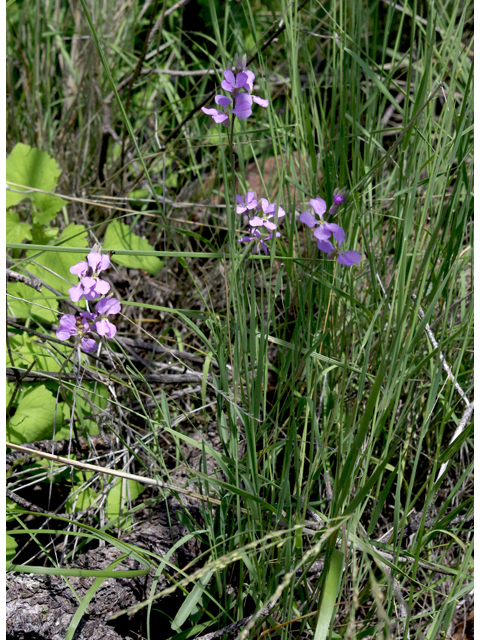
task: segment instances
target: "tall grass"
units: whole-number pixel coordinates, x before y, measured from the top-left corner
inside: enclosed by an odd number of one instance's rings
[[[181,8],[167,14],[173,2],[159,3],[154,21],[166,12],[160,28],[149,43],[138,77],[127,87],[137,65],[150,19],[149,9],[140,3],[107,1],[79,6],[17,2],[8,8],[8,145],[21,141],[49,150],[63,167],[61,192],[100,202],[101,196],[112,195],[110,216],[123,217],[161,249],[179,252],[159,279],[184,303],[175,309],[130,296],[162,330],[153,336],[152,322],[143,338],[199,353],[205,359],[203,388],[192,396],[188,430],[171,426],[185,408],[166,393],[139,393],[141,371],[132,375],[127,400],[117,401],[118,424],[109,425],[128,446],[134,441],[127,424],[134,422],[153,435],[161,428],[179,446],[200,424],[216,424],[224,454],[215,456],[223,477],[196,474],[222,501],[214,513],[208,504],[201,505],[205,567],[185,584],[184,625],[161,636],[178,639],[222,629],[248,616],[238,637],[300,638],[439,637],[448,632],[458,603],[471,591],[472,549],[468,519],[472,512],[472,425],[469,419],[456,439],[452,438],[473,396],[473,162],[473,65],[472,4],[447,1],[405,4],[352,0],[336,2],[201,3],[205,32],[183,31]],[[243,48],[252,56],[259,90],[271,105],[237,127],[234,138],[237,189],[246,187],[246,169],[256,165],[263,195],[281,203],[287,212],[279,239],[266,259],[239,245],[238,217],[231,205],[234,179],[226,135],[199,111],[178,129],[185,117],[221,81],[221,69]],[[351,194],[340,214],[348,247],[363,252],[361,266],[348,269],[321,256],[297,216],[316,195],[332,201],[334,188],[347,187]],[[145,202],[129,215],[114,213],[135,185],[143,188]],[[131,322],[124,330],[134,336],[141,309],[124,301]],[[91,227],[102,230],[103,215],[93,207],[86,214]],[[66,219],[81,220],[81,201],[67,206]],[[157,448],[152,445],[148,454],[168,474]],[[168,203],[174,200],[193,203],[185,213]],[[201,202],[226,205],[204,215]],[[419,525],[406,540],[402,534],[412,520]],[[273,173],[263,174],[268,158],[274,158]],[[148,609],[169,618],[156,601]],[[277,27],[280,33],[264,50],[263,45]],[[195,252],[213,252],[216,257],[200,260]],[[193,73],[168,76],[165,69]],[[109,134],[107,153],[100,144]],[[215,74],[192,74],[210,68]],[[105,179],[99,180],[99,157]]]

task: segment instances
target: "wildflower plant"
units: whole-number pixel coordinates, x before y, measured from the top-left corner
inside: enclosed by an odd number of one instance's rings
[[[219,93],[215,97],[215,102],[220,109],[202,107],[202,111],[213,118],[216,123],[231,127],[230,144],[232,170],[235,175],[233,156],[233,129],[235,116],[243,120],[251,116],[253,102],[264,108],[268,107],[269,101],[253,94],[255,74],[246,67],[246,56],[235,55],[233,64],[223,71],[224,78],[221,84],[222,90],[231,94],[231,98]],[[322,197],[313,198],[309,201],[314,213],[305,210],[300,216],[300,221],[312,229],[319,250],[328,254],[328,258],[336,258],[339,263],[346,266],[360,263],[361,255],[354,250],[344,251],[340,250],[340,245],[345,241],[345,231],[340,225],[325,218],[325,214],[332,216],[336,214],[338,207],[345,203],[348,196],[346,190],[335,190],[332,204],[328,210],[326,201]],[[252,242],[256,253],[261,250],[268,256],[268,241],[274,237],[279,238],[281,234],[277,231],[279,219],[285,217],[285,210],[279,205],[270,202],[265,198],[258,199],[253,191],[248,191],[245,196],[236,193],[236,214],[249,214],[249,234],[238,239],[239,243]],[[337,248],[332,244],[331,239],[336,240]],[[234,185],[236,192],[236,179],[233,175]]]
[[[113,338],[117,331],[116,326],[107,318],[119,313],[121,309],[120,302],[114,298],[103,297],[95,305],[95,313],[88,311],[80,312],[78,316],[70,314],[63,315],[59,321],[59,327],[56,332],[57,338],[63,341],[76,336],[81,349],[86,353],[92,353],[97,350],[98,344],[94,338],[89,336],[95,332],[101,337]],[[88,301],[93,301],[107,294],[110,290],[110,284],[98,276],[110,266],[110,253],[102,254],[93,250],[87,255],[86,260],[80,262],[70,268],[70,272],[80,278],[79,283],[69,289],[69,295],[72,302],[77,302],[83,297]]]
[[[108,110],[112,133],[125,126],[129,144],[119,156],[116,136],[101,136],[102,119],[91,120],[90,136],[71,135],[71,111],[85,113],[81,90],[64,104],[55,65],[45,61],[37,82],[30,82],[28,63],[51,37],[52,3],[43,3],[37,15],[11,5],[9,97],[13,114],[8,140],[29,139],[34,124],[40,140],[65,140],[65,158],[81,158],[72,182],[65,175],[61,187],[97,195],[105,187],[131,202],[134,212],[103,219],[93,208],[104,246],[120,249],[119,264],[138,273],[118,272],[118,287],[130,302],[131,333],[104,356],[100,346],[117,335],[116,319],[123,306],[113,293],[107,254],[86,248],[85,227],[64,229],[62,217],[40,241],[46,251],[20,242],[40,242],[39,226],[69,204],[53,195],[52,182],[37,181],[40,168],[57,169],[27,148],[11,172],[9,199],[26,198],[28,207],[7,211],[9,257],[58,292],[85,308],[58,314],[59,299],[31,288],[25,312],[25,283],[9,282],[9,357],[18,375],[9,374],[8,435],[32,442],[48,438],[73,437],[111,430],[115,455],[102,456],[104,443],[89,440],[88,458],[100,455],[98,474],[81,473],[85,486],[62,549],[56,534],[37,556],[49,573],[84,570],[86,561],[75,562],[77,535],[87,514],[87,567],[96,570],[95,527],[121,541],[124,518],[136,496],[132,479],[108,491],[102,466],[115,466],[158,484],[147,497],[156,518],[155,539],[147,540],[152,520],[140,505],[128,527],[128,547],[146,561],[145,575],[153,573],[171,551],[171,570],[160,576],[153,603],[122,570],[121,591],[131,585],[126,606],[113,598],[116,610],[129,616],[129,635],[151,628],[150,611],[169,611],[164,637],[229,635],[241,628],[239,640],[270,630],[272,637],[388,637],[456,635],[449,621],[468,605],[471,564],[471,431],[462,411],[473,411],[472,339],[473,207],[473,66],[470,6],[441,1],[407,22],[391,6],[388,15],[365,3],[352,3],[350,12],[322,13],[322,30],[333,37],[318,39],[318,12],[299,2],[278,16],[260,3],[208,3],[214,32],[184,42],[175,11],[163,27],[169,46],[159,48],[149,26],[141,59],[125,56],[138,30],[137,11],[122,13],[134,29],[115,33],[115,19],[108,23],[117,47],[109,47],[95,30],[99,11],[88,17],[100,61],[92,77],[101,89],[114,90],[117,105]],[[198,185],[216,157],[223,176],[228,232],[190,207],[186,220],[167,205]],[[200,55],[216,43],[222,54],[229,43],[254,42],[258,68],[242,56],[220,70],[217,89],[208,103],[194,91],[212,81]],[[86,621],[68,591],[60,635],[71,637],[85,624],[99,627],[109,612],[102,588],[94,594]],[[241,171],[261,154],[275,154],[279,196],[248,183]],[[354,207],[362,212],[362,236],[370,258],[362,277],[351,277],[362,258],[355,233]],[[184,485],[187,476],[196,480],[185,507],[168,499],[168,486]],[[29,548],[11,567],[9,582],[23,588],[18,562],[40,563],[31,556]],[[24,589],[60,593],[62,574]],[[45,332],[57,319],[60,348],[49,347]],[[81,351],[95,355],[95,371],[73,360]],[[146,211],[149,217],[134,245],[125,244]],[[29,601],[13,592],[8,604],[22,614]],[[173,72],[152,85],[150,73],[163,68]],[[407,77],[406,99],[398,98],[398,76]],[[160,104],[153,137],[148,108]],[[149,273],[158,281],[146,282],[146,259],[158,261]],[[38,382],[27,382],[30,364],[40,370]],[[74,224],[82,208],[77,205],[64,218]],[[158,274],[161,256],[169,259],[169,273]],[[80,599],[96,578],[82,578]],[[24,486],[14,470],[8,489]],[[203,144],[203,124],[217,132]],[[180,589],[172,602],[158,591]],[[356,193],[354,203],[344,188],[347,178]],[[440,78],[445,86],[444,96],[434,90]],[[26,33],[26,49],[13,42]],[[454,432],[462,437],[453,447],[448,441]],[[138,599],[149,613],[138,616]],[[181,172],[173,168],[176,155],[182,162]],[[258,605],[245,612],[245,598]],[[61,473],[62,496],[69,480]],[[9,507],[16,521],[25,516]],[[265,173],[258,184],[272,184]]]

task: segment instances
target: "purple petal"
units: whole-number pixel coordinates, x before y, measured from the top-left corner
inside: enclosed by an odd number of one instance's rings
[[[65,314],[60,318],[59,323],[60,326],[71,329],[76,330],[76,319],[74,315],[72,314]]]
[[[88,263],[84,261],[81,261],[75,265],[70,268],[70,273],[71,273],[80,277],[84,276],[86,272],[88,269]]]
[[[268,255],[268,248],[263,239],[262,241],[261,239],[260,243],[264,252],[265,255]]]
[[[252,98],[249,94],[241,93],[236,98],[235,104],[235,108],[231,112],[241,119],[245,119],[249,117],[252,113]]]
[[[340,252],[338,256],[337,261],[341,264],[345,266],[351,266],[354,264],[358,264],[361,260],[361,255],[358,251],[350,250],[346,252]]]
[[[262,211],[266,213],[270,212],[268,210],[271,206],[267,199],[263,198],[262,197],[258,203],[257,208],[258,211],[264,210]]]
[[[215,96],[215,102],[224,108],[231,104],[232,104],[232,100],[229,98],[220,94],[219,94]]]
[[[325,227],[329,230],[335,239],[339,244],[342,244],[345,238],[345,232],[342,227],[334,223],[327,223],[323,226]]]
[[[77,332],[76,331],[72,332],[65,328],[59,327],[56,331],[56,335],[59,340],[63,341],[67,340],[73,335]]]
[[[341,205],[345,200],[346,199],[344,195],[342,194],[337,194],[334,196],[333,203],[336,207],[337,206]]]
[[[94,287],[87,291],[84,291],[84,296],[86,300],[91,301],[95,300],[96,299],[101,295],[97,292],[95,287]]]
[[[310,204],[314,210],[320,218],[323,218],[323,214],[326,212],[327,208],[326,202],[321,198],[310,199]]]
[[[79,301],[82,297],[84,293],[83,286],[79,283],[77,286],[69,288],[68,292],[71,300],[75,302]]]
[[[255,192],[251,191],[248,191],[246,195],[246,204],[248,209],[252,209],[256,207],[258,203],[257,204],[256,196]]]
[[[225,70],[223,73],[224,77],[228,84],[235,85],[235,77],[234,73],[230,70]]]
[[[92,353],[96,351],[98,345],[97,345],[96,341],[90,338],[83,338],[81,341],[81,348],[83,352],[88,353]]]
[[[71,336],[76,334],[77,330],[75,316],[70,314],[68,314],[61,317],[59,321],[59,327],[56,331],[57,338],[63,341],[69,339]]]
[[[223,90],[229,92],[233,92],[235,88],[233,84],[230,83],[225,80],[224,79],[221,83],[221,86]]]
[[[327,240],[329,239],[331,235],[331,231],[328,229],[328,225],[324,224],[319,226],[314,230],[313,235],[317,240]]]
[[[253,227],[257,227],[265,225],[264,224],[264,219],[257,216],[255,216],[249,220],[249,224]]]
[[[106,254],[102,254],[101,259],[100,266],[98,269],[98,273],[109,268],[111,263],[110,256],[108,253]]]
[[[83,278],[82,277],[81,284],[86,292],[87,291],[88,291],[95,287],[97,281],[94,277],[87,276]]]
[[[260,97],[256,96],[252,96],[252,98],[253,102],[254,102],[260,106],[265,108],[268,107],[269,103],[270,102],[266,99],[261,99]]]
[[[220,113],[217,114],[212,116],[214,121],[219,124],[225,122],[226,119],[228,122],[228,115]]]
[[[213,116],[218,114],[219,112],[217,109],[211,108],[202,107],[201,110],[207,115]]]
[[[88,320],[94,320],[97,316],[98,315],[87,311],[83,311],[79,314],[83,319]]]
[[[272,239],[273,235],[273,232],[271,232],[266,239],[267,240],[268,240]],[[277,231],[276,233],[275,231],[275,234],[277,238],[281,237],[281,233]]]
[[[237,204],[241,205],[245,205],[246,204],[242,196],[238,194],[236,194],[236,200]]]
[[[267,221],[264,221],[264,227],[271,231],[272,231],[277,228],[277,225],[269,220],[265,220]]]
[[[276,213],[277,218],[280,218],[285,216],[285,212],[281,206],[273,204],[273,212]]]
[[[105,295],[109,292],[110,288],[110,284],[106,281],[99,279],[96,282],[95,290],[97,294],[97,296],[104,295]]]
[[[95,271],[97,267],[101,262],[102,257],[101,254],[92,251],[88,254],[87,259],[89,266]]]
[[[115,335],[117,330],[114,324],[105,318],[104,318],[95,323],[94,327],[97,332],[100,336],[107,336],[112,339]]]
[[[321,251],[327,253],[329,253],[334,250],[334,247],[332,243],[328,240],[318,240],[317,244],[317,248]]]
[[[95,308],[97,312],[102,315],[114,315],[119,313],[121,309],[121,304],[117,299],[113,298],[103,298],[96,304]]]
[[[303,212],[300,216],[300,221],[305,224],[310,228],[314,227],[318,224],[318,220],[309,212]]]
[[[255,74],[251,71],[245,69],[245,73],[248,77],[246,82],[244,86],[250,94],[253,89],[253,86],[255,78]]]

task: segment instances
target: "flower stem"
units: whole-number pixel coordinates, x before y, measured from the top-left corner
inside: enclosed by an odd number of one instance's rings
[[[235,163],[233,147],[233,139],[234,129],[235,115],[232,114],[232,118],[230,136],[229,144],[230,150],[230,155],[232,171],[233,187],[233,193],[235,198],[236,192],[236,182]]]

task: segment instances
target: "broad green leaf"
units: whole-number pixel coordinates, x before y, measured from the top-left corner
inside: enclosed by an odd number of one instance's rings
[[[19,221],[18,213],[11,211],[6,211],[6,242],[21,243],[25,240],[32,240],[31,225]]]
[[[7,314],[19,318],[35,318],[52,323],[57,323],[58,299],[54,294],[44,288],[39,292],[32,288],[22,283],[9,282],[7,285]]]
[[[109,396],[108,389],[103,385],[96,383],[83,381],[81,386],[77,391],[75,402],[75,415],[77,419],[77,428],[79,435],[84,436],[91,435],[95,435],[99,433],[98,422],[97,418],[87,417],[93,415],[105,409]],[[70,415],[68,404],[65,409],[65,425],[55,433],[55,439],[70,438],[70,429],[69,425]],[[73,401],[73,395],[69,390],[66,393],[69,403]],[[89,402],[85,397],[88,396]]]
[[[6,561],[9,562],[13,559],[16,553],[16,549],[18,545],[14,538],[11,536],[7,534],[6,537]]]
[[[47,251],[37,256],[38,251],[26,251],[29,257],[36,255],[35,260],[40,266],[31,263],[28,268],[32,273],[59,291],[66,295],[68,294],[68,289],[78,283],[78,278],[70,273],[70,268],[85,258],[77,253]],[[61,244],[62,247],[87,247],[87,236],[81,233],[86,230],[83,225],[70,224],[64,230],[60,236],[55,240],[55,244]]]
[[[128,226],[115,220],[109,224],[106,232],[103,245],[105,250],[119,250],[148,251],[152,251],[153,249],[146,239],[140,237],[132,232]],[[157,274],[165,263],[155,256],[139,256],[115,255],[112,256],[112,261],[129,268],[141,269],[146,271],[153,275]]]
[[[29,336],[25,331],[10,338],[10,343],[13,355],[14,365],[25,369],[36,360],[36,369],[51,372],[58,372],[62,364],[63,360],[59,354],[54,350],[43,344],[34,336]],[[68,344],[62,345],[59,344],[55,346],[67,356],[71,349]]]
[[[96,492],[92,489],[88,487],[77,494],[72,498],[68,499],[65,505],[65,509],[67,513],[77,512],[86,510],[93,503],[97,496]],[[80,485],[74,485],[72,491],[73,492],[78,490]]]
[[[9,403],[13,394],[14,389],[16,384],[7,382],[6,385],[6,405],[7,407]]]
[[[29,188],[40,189],[44,191],[51,191],[56,187],[61,171],[55,160],[46,153],[19,142],[6,159],[6,178],[9,182]],[[22,194],[7,190],[6,197],[7,208],[16,205],[26,197],[32,201],[38,211],[34,212],[33,221],[40,224],[46,224],[55,217],[57,212],[63,207],[65,201],[56,196],[35,192]],[[19,192],[23,190],[17,186],[11,187]]]
[[[106,515],[109,520],[114,520],[121,516],[123,512],[128,495],[132,501],[138,497],[145,489],[144,485],[132,480],[128,480],[129,487],[127,488],[126,483],[127,481],[122,479],[115,483],[111,490],[109,492],[107,498],[107,504]]]
[[[53,425],[54,421],[56,400],[52,393],[46,389],[45,385],[38,385],[25,390],[21,393],[15,413],[7,423],[7,440],[15,444],[21,444],[51,438],[53,433]],[[59,410],[57,419],[62,419],[62,412]]]

